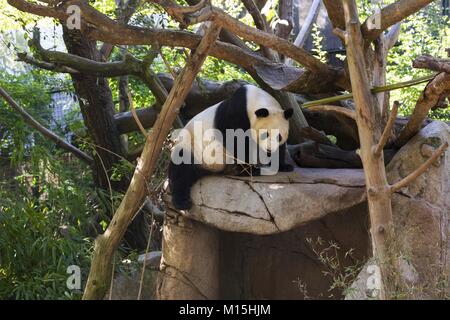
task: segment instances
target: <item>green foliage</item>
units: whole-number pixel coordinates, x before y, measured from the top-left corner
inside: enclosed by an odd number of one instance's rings
[[[45,86],[42,81],[44,79],[36,77],[32,74],[28,73],[16,76],[5,74],[0,75],[0,86],[6,90],[15,100],[20,101],[20,105],[28,111],[37,120],[44,124],[48,123],[50,112],[47,106],[50,102],[50,96],[42,92]],[[35,142],[42,138],[36,134],[26,125],[21,117],[11,110],[5,101],[1,98],[0,103],[0,156],[9,157],[15,162],[19,162],[25,155],[29,153]]]
[[[416,78],[431,74],[431,71],[416,69],[412,67],[412,62],[419,56],[426,54],[436,57],[445,58],[447,55],[445,49],[450,47],[450,25],[448,17],[442,14],[442,1],[436,0],[429,5],[429,6],[408,18],[402,22],[401,32],[396,46],[389,52],[387,70],[387,84],[403,82]],[[423,91],[426,84],[422,84],[397,90],[391,92],[391,101],[397,100],[401,102],[400,115],[407,116],[411,114],[420,95]],[[360,11],[360,21],[362,22],[374,13],[374,6],[370,0],[357,0]],[[433,119],[446,121],[450,121],[450,110],[447,108],[429,112],[429,116]],[[383,6],[396,2],[395,0],[384,0]]]
[[[81,293],[66,289],[66,268],[70,265],[80,265],[85,280],[89,260],[91,243],[86,237],[89,230],[92,234],[91,220],[96,212],[91,207],[86,196],[92,191],[90,183],[91,177],[89,169],[77,160],[70,160],[57,149],[54,145],[28,126],[4,101],[0,99],[0,285],[0,299],[56,299],[79,298]],[[45,126],[50,127],[51,114],[49,93],[61,80],[49,78],[47,73],[33,71],[28,73],[15,75],[1,74],[0,79],[0,86],[10,93],[12,97],[36,119]]]
[[[66,289],[67,267],[71,265],[79,265],[82,271],[82,279],[86,279],[91,247],[91,242],[84,236],[89,228],[89,221],[93,214],[86,197],[89,192],[89,171],[78,163],[64,160],[59,156],[51,156],[45,148],[35,147],[29,162],[17,169],[21,174],[8,179],[2,179],[0,186],[0,262],[0,299],[56,299],[79,298],[81,293]]]
[[[446,57],[445,48],[450,47],[450,27],[448,18],[441,14],[441,5],[440,1],[434,1],[428,8],[410,17],[403,23],[398,45],[392,49],[388,58],[388,66],[387,83],[393,83],[400,82],[430,74],[430,71],[415,69],[412,66],[412,61],[420,55],[427,54],[437,57]],[[411,114],[417,100],[424,89],[425,85],[421,85],[398,90],[391,93],[392,100],[402,101],[403,105],[400,111],[405,115]],[[448,109],[429,113],[432,118],[450,121],[450,113]]]

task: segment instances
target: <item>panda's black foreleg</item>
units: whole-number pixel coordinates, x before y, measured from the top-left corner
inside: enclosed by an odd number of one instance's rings
[[[191,189],[194,184],[202,177],[208,175],[208,171],[204,170],[201,166],[194,164],[175,164],[171,161],[169,165],[168,175],[169,177],[169,185],[171,190],[172,196],[172,202],[175,208],[179,210],[189,210],[192,206],[191,193]]]
[[[291,165],[286,163],[286,157],[287,147],[285,142],[284,144],[279,147],[279,171],[282,172],[292,172],[294,169],[295,168]]]

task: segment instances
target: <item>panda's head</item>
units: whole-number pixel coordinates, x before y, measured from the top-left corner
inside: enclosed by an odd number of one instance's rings
[[[289,129],[289,120],[293,113],[293,109],[283,110],[279,103],[269,94],[263,90],[252,85],[246,85],[246,100],[248,117],[250,122],[250,127],[252,130],[252,137],[263,150],[273,152],[277,150],[279,146],[283,144],[287,141]]]

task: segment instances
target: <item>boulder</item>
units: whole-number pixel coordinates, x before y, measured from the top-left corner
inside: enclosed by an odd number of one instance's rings
[[[313,169],[297,168],[293,173],[283,173],[273,176],[249,177],[211,176],[200,180],[192,190],[193,206],[192,210],[180,212],[171,207],[170,194],[166,196],[167,212],[163,230],[164,236],[157,295],[159,299],[322,299],[351,298],[367,298],[367,268],[363,268],[372,254],[368,232],[369,223],[363,170],[357,169]],[[441,297],[448,293],[448,282],[450,249],[448,240],[450,203],[450,151],[414,183],[393,195],[393,213],[398,241],[402,275],[408,285],[408,297]],[[450,139],[450,128],[442,122],[433,122],[427,126],[397,153],[387,168],[389,181],[393,183],[406,176],[427,159],[435,148]],[[348,295],[350,289],[354,294]]]
[[[420,299],[449,297],[450,253],[449,230],[450,207],[450,152],[447,151],[444,156],[440,159],[428,170],[407,187],[394,194],[392,203],[394,221],[400,256],[399,263],[399,268],[406,287],[399,294],[399,298],[413,298]],[[431,123],[424,128],[403,147],[399,151],[387,167],[388,180],[391,184],[405,177],[430,157],[436,148],[446,141],[450,143],[450,129],[447,124],[437,121]],[[353,287],[353,292],[347,295],[346,299],[364,299],[372,297],[365,294],[364,287],[367,272],[364,267]]]

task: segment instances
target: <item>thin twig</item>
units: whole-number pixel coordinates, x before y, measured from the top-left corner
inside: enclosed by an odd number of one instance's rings
[[[144,127],[139,119],[139,118],[134,107],[133,102],[131,95],[129,91],[127,91],[127,95],[129,100],[130,106],[130,110],[135,121],[142,134],[143,134],[146,139],[148,138],[148,134]]]
[[[165,64],[166,68],[172,76],[174,80],[177,76],[177,74],[176,73],[170,65],[162,52],[162,51],[160,46],[157,46],[157,48],[162,59],[164,64]]]
[[[446,142],[440,146],[429,159],[420,166],[414,171],[404,178],[393,185],[390,186],[390,189],[391,193],[394,193],[405,187],[411,183],[422,174],[445,152],[448,147],[448,142]]]
[[[374,156],[379,157],[382,153],[383,150],[391,135],[397,116],[399,107],[400,107],[400,103],[397,101],[395,101],[392,108],[391,113],[385,128],[380,139],[379,143],[375,146],[374,147],[373,152]]]
[[[116,256],[114,254],[112,264],[112,268],[110,284],[109,296],[108,299],[111,300],[112,300],[113,285],[114,281],[115,265],[115,260]]]
[[[151,242],[153,229],[154,219],[154,213],[152,209],[151,213],[151,217],[150,230],[147,244],[144,256],[143,263],[140,280],[139,289],[138,293],[137,300],[141,300],[143,285],[146,267],[146,261],[147,255],[149,251]],[[143,205],[146,204],[144,200]]]

